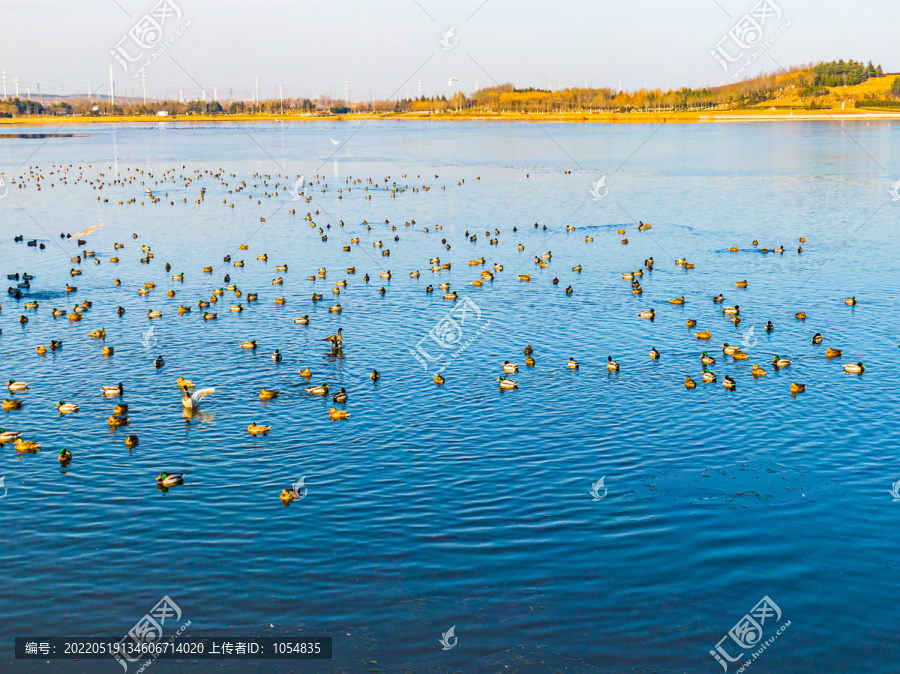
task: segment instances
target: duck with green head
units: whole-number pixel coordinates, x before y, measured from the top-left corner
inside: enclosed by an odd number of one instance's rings
[[[156,479],[157,484],[163,486],[167,487],[182,484],[184,473],[172,473],[162,472]]]

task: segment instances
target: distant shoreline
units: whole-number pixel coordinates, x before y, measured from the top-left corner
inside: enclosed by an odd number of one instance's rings
[[[167,117],[149,116],[74,116],[56,117],[43,115],[0,118],[0,128],[14,126],[61,126],[72,124],[219,123],[305,123],[372,120],[484,122],[578,123],[629,124],[773,122],[810,121],[847,121],[900,120],[900,110],[890,111],[860,109],[808,110],[789,112],[782,110],[761,110],[755,110],[629,113],[555,114],[540,115],[520,113],[508,113],[488,115],[441,113],[432,114],[404,113],[371,114],[367,113],[319,116],[279,115],[183,115]]]

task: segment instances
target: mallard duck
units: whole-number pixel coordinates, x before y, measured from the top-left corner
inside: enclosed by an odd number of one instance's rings
[[[746,279],[741,281],[735,282],[735,286],[738,287],[744,288],[748,287],[748,283]]]
[[[728,390],[733,390],[736,388],[736,384],[735,380],[731,377],[726,375],[723,379],[723,386]]]
[[[688,319],[686,322],[686,326],[689,328],[693,328],[697,325],[697,321],[694,319]]]
[[[100,329],[92,331],[88,334],[89,337],[95,339],[105,340],[106,334],[105,328],[100,328]]]
[[[68,314],[68,320],[74,322],[81,321],[83,320],[83,316],[79,313],[78,313],[73,312]]]
[[[439,373],[437,373],[433,379],[434,383],[440,386],[444,384],[445,380],[443,376]]]
[[[118,403],[120,404],[115,405],[113,412],[113,416],[125,416],[127,413],[129,408],[128,404],[122,403]]]
[[[806,388],[806,384],[799,384],[793,381],[790,386],[790,393],[795,394],[805,392]]]
[[[854,295],[854,297],[846,298],[844,299],[844,303],[847,305],[855,305],[857,302],[857,300]]]
[[[518,388],[517,382],[507,378],[503,375],[502,375],[495,380],[499,382],[499,388],[502,390],[513,390]]]
[[[722,310],[723,314],[728,315],[736,315],[740,313],[740,309],[739,305],[736,305],[732,307],[724,307]]]
[[[700,340],[707,340],[711,339],[711,333],[710,329],[705,331],[699,331],[695,333],[696,338]]]
[[[203,312],[202,316],[203,320],[207,321],[214,320],[218,318],[218,314],[216,313],[207,312]]]
[[[178,314],[181,315],[191,312],[191,308],[186,306],[180,305],[178,308]]]
[[[619,371],[620,366],[618,362],[612,359],[611,355],[608,356],[607,369],[610,371]]]
[[[644,319],[648,319],[653,320],[655,317],[655,310],[651,308],[651,309],[639,312],[639,318]]]
[[[101,387],[103,395],[107,397],[124,396],[124,388],[121,382],[114,386],[103,386]]]
[[[523,281],[530,281],[531,277],[531,276],[527,274],[522,274],[524,275],[518,275],[518,280]]]
[[[782,368],[786,367],[790,365],[792,361],[790,359],[782,358],[777,355],[773,357],[773,364],[776,369]]]
[[[183,390],[182,403],[184,408],[191,410],[197,409],[204,398],[209,395],[215,392],[214,386],[209,388],[198,390],[192,394],[185,390]]]
[[[278,277],[278,278],[272,280],[272,285],[283,285],[283,281],[284,282],[282,277]]]
[[[165,361],[161,355],[160,355],[155,359],[154,364],[155,368],[159,369],[163,367],[165,365]]]
[[[257,348],[258,344],[256,340],[252,340],[248,341],[245,341],[240,344],[240,347],[244,349],[248,349],[252,350]]]
[[[774,326],[770,320],[766,323],[765,330],[768,332],[772,332],[770,331],[774,330]]]
[[[672,304],[677,305],[681,305],[685,304],[686,299],[685,301],[684,295],[679,298],[675,298],[669,299],[669,303]]]
[[[7,431],[2,428],[0,428],[0,445],[9,443],[14,442],[22,436],[20,432]]]
[[[282,264],[280,265],[276,265],[276,270],[279,271],[283,272],[288,270],[288,265],[286,264]]]
[[[823,336],[819,333],[817,332],[812,338],[812,344],[821,344],[823,340]]]
[[[863,374],[865,370],[865,365],[861,362],[859,362],[854,364],[855,363],[845,364],[843,367],[843,371],[848,373],[857,374]]]
[[[345,420],[349,419],[350,413],[345,410],[340,410],[332,406],[329,411],[329,418],[332,420]]]
[[[180,376],[176,379],[176,383],[179,389],[184,391],[194,389],[195,385],[193,381],[184,378]]]
[[[651,359],[655,360],[659,359],[661,355],[659,351],[654,347],[650,350],[649,355]]]
[[[44,345],[39,345],[36,349],[36,353],[43,356],[47,353],[47,349]]]
[[[636,294],[639,295],[643,293],[643,288],[638,285],[632,289],[632,294]]]
[[[443,294],[443,298],[449,300],[456,300],[459,294],[456,291],[452,292]]]
[[[198,308],[208,308],[211,306],[211,302],[205,300],[201,300],[199,301],[198,302]]]
[[[248,432],[252,435],[262,435],[267,434],[271,430],[271,426],[262,425],[258,425],[254,422],[248,426]]]
[[[696,388],[696,383],[690,376],[686,376],[686,378],[684,384],[687,389],[692,389]]]
[[[61,449],[58,456],[58,459],[61,464],[67,464],[71,461],[72,455],[70,451],[66,449]]]
[[[8,390],[11,392],[15,392],[24,391],[28,389],[28,383],[23,381],[17,381],[13,379],[10,379],[7,385]]]
[[[308,394],[315,395],[324,396],[328,394],[329,387],[328,387],[327,383],[323,383],[323,384],[306,388],[305,390]]]
[[[715,364],[716,362],[714,357],[708,355],[708,353],[704,351],[701,355],[701,363],[705,365]]]
[[[723,353],[728,354],[732,354],[740,351],[740,347],[736,346],[732,346],[725,342],[722,346]]]
[[[15,447],[17,451],[25,453],[33,453],[40,450],[40,443],[33,441],[27,441],[20,438],[16,442]]]
[[[297,324],[308,325],[309,323],[309,316],[307,315],[302,316],[304,317],[300,317],[294,318],[294,323]]]
[[[752,376],[757,377],[763,377],[767,376],[767,372],[760,368],[758,364],[753,364],[751,371]]]
[[[631,272],[626,272],[628,273],[624,273],[621,275],[622,279],[628,280],[632,280],[634,278],[634,274]]]
[[[107,423],[112,428],[124,427],[123,426],[129,425],[130,421],[127,417],[113,415],[108,418]]]
[[[741,319],[740,315],[734,314],[736,315],[731,316],[731,322],[736,325],[740,325]]]
[[[235,312],[242,312],[244,307],[240,303],[236,305],[230,305],[229,307],[230,311]]]
[[[569,369],[574,370],[579,369],[579,362],[573,358],[570,357],[568,361],[568,365]]]
[[[373,370],[371,374],[369,375],[370,379],[374,382],[377,382],[381,377],[380,373],[376,370]]]
[[[182,271],[182,273],[171,275],[171,279],[177,281],[183,281],[184,279],[184,274]]]
[[[271,357],[274,362],[281,362],[282,360],[282,355],[278,349],[276,349],[273,353]]]
[[[724,297],[722,294],[718,294],[720,295],[714,297],[713,300],[714,303],[723,303],[724,301]]]
[[[707,367],[704,367],[703,370],[702,380],[706,383],[716,383],[717,379],[716,375],[708,370]]]
[[[102,353],[103,355],[108,357],[113,355],[114,353],[114,347],[110,346],[104,346],[102,349]]]
[[[535,360],[531,355],[527,355],[529,356],[526,356],[525,361],[526,366],[530,367],[534,367],[535,365]]]
[[[733,360],[738,361],[744,361],[749,360],[749,355],[741,351],[738,351],[732,354]]]
[[[212,266],[208,266],[202,268],[203,273],[212,273],[213,269]]]
[[[178,485],[182,484],[184,475],[183,473],[172,473],[162,472],[156,479],[157,484],[166,487]]]
[[[51,313],[54,318],[57,317],[61,317],[66,315],[66,311],[54,308],[55,309],[52,309]]]
[[[150,319],[161,318],[163,314],[162,311],[156,310],[148,310],[148,319]]]
[[[728,250],[732,252],[737,252],[739,251],[739,247],[737,246],[733,246],[728,248]]]
[[[268,400],[278,398],[280,394],[276,391],[263,388],[259,394],[259,400]]]
[[[24,304],[25,309],[37,309],[39,306],[39,302],[35,301],[29,301]]]
[[[806,313],[801,311],[794,314],[797,319],[801,320],[805,320],[806,318]]]
[[[518,373],[519,369],[518,365],[505,360],[502,367],[502,371],[508,373]]]
[[[333,395],[333,402],[338,404],[342,404],[346,403],[348,399],[348,395],[344,387],[342,387],[341,390]]]
[[[299,374],[304,377],[309,378],[311,377],[311,371],[309,368],[305,368],[301,370],[300,370]]]
[[[829,346],[826,350],[826,357],[829,358],[840,357],[842,354],[842,350],[833,348]]]
[[[132,434],[132,435],[127,436],[124,442],[127,448],[132,449],[139,445],[139,439],[137,435]]]
[[[342,308],[341,304],[337,304],[329,307],[329,312],[332,313],[341,313],[342,309]]]

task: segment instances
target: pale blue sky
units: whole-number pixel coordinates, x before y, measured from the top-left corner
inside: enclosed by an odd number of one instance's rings
[[[627,88],[720,85],[730,80],[708,52],[756,2],[741,0],[556,2],[529,0],[460,0],[456,2],[425,0],[307,2],[224,0],[174,0],[183,12],[178,24],[166,24],[164,36],[188,20],[192,23],[146,71],[148,96],[198,98],[203,87],[210,97],[217,86],[219,99],[249,97],[258,75],[260,98],[277,97],[280,84],[286,96],[328,95],[343,98],[346,78],[351,99],[395,97],[421,93],[447,94],[509,81],[524,87],[606,86]],[[117,93],[141,95],[141,78],[129,78],[135,67],[125,73],[109,53],[140,17],[154,6],[155,0],[92,0],[88,3],[47,0],[6,4],[0,23],[0,67],[7,70],[7,92],[12,96],[16,77],[22,97],[26,90],[69,94],[103,85],[101,93],[109,92],[109,66],[114,66]],[[828,0],[818,1],[775,0],[783,14],[778,22],[792,24],[747,71],[748,75],[810,61],[853,58],[880,62],[887,72],[900,71],[900,45],[895,31],[900,22],[900,3],[876,0],[858,4]],[[441,34],[453,25],[458,42],[450,49],[442,50]]]

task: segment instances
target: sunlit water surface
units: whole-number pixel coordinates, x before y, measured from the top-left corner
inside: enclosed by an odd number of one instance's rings
[[[754,672],[894,670],[899,506],[889,492],[897,480],[898,208],[888,189],[900,171],[892,125],[824,123],[656,126],[409,123],[374,121],[362,125],[337,123],[123,127],[63,125],[42,131],[75,136],[0,139],[0,163],[9,193],[0,202],[0,270],[35,275],[25,299],[0,298],[0,378],[29,381],[22,410],[2,413],[1,425],[43,445],[35,455],[0,447],[6,494],[1,503],[0,645],[4,666],[23,671],[122,671],[114,661],[13,661],[14,636],[88,635],[120,638],[165,594],[178,603],[193,635],[328,635],[335,639],[332,663],[195,661],[195,671],[722,671],[708,651],[766,594],[792,623],[753,665]],[[453,306],[436,287],[448,281],[469,311],[460,342],[443,351],[427,336]],[[174,380],[180,375],[216,389],[198,416],[185,420]],[[308,396],[303,367],[320,383],[348,390],[350,420],[330,422],[331,399]],[[224,293],[214,322],[202,322],[196,301],[209,298],[225,274],[257,303]],[[115,431],[106,426],[115,401],[101,396],[99,386],[123,382],[132,425]],[[702,350],[716,355],[718,383],[685,390],[685,375],[700,381]],[[417,346],[447,365],[441,388],[413,355]],[[504,360],[519,363],[518,391],[500,391],[496,381]],[[654,257],[639,297],[620,276]],[[78,324],[49,314],[86,299],[94,306]],[[185,483],[163,494],[154,479],[163,470],[185,472]],[[308,493],[286,508],[278,494],[304,476]],[[742,310],[736,328],[711,300],[718,292]],[[332,358],[323,339],[343,327],[344,358]],[[743,341],[750,361],[725,359],[720,345]],[[107,359],[87,332],[103,327],[115,354]],[[58,237],[102,223],[84,245]],[[470,283],[497,261],[505,268],[481,288]],[[302,174],[310,201],[291,199],[288,188]],[[270,436],[252,438],[245,429],[252,421],[273,426]],[[40,358],[34,347],[61,339],[64,348]],[[101,264],[69,262],[83,249],[93,250]],[[842,373],[843,362],[865,362],[863,377]],[[459,642],[446,651],[438,640],[453,625]],[[59,400],[80,404],[78,414],[58,416]],[[794,360],[785,371],[770,367],[776,353]],[[45,243],[45,250],[12,241],[17,234]],[[259,401],[262,387],[282,392],[277,401]],[[75,455],[66,469],[56,459],[63,446]],[[535,347],[535,367],[523,363],[527,343]],[[763,380],[749,376],[753,362],[769,371]],[[155,258],[142,265],[140,245],[150,245]],[[791,397],[790,382],[807,383],[807,392]],[[825,359],[827,345],[845,350],[842,358]],[[453,268],[432,274],[431,256]],[[622,365],[616,374],[605,370],[609,354]],[[652,306],[657,320],[639,320],[637,313]],[[703,327],[714,335],[708,344],[693,337]],[[157,286],[147,298],[136,290],[150,280]],[[130,432],[141,438],[133,451],[123,445]],[[737,380],[736,392],[722,388],[725,374]],[[546,270],[532,259],[552,250]],[[159,661],[160,672],[187,666]],[[784,256],[759,252],[783,244]],[[328,278],[307,281],[323,266]],[[256,352],[238,346],[258,339]]]

